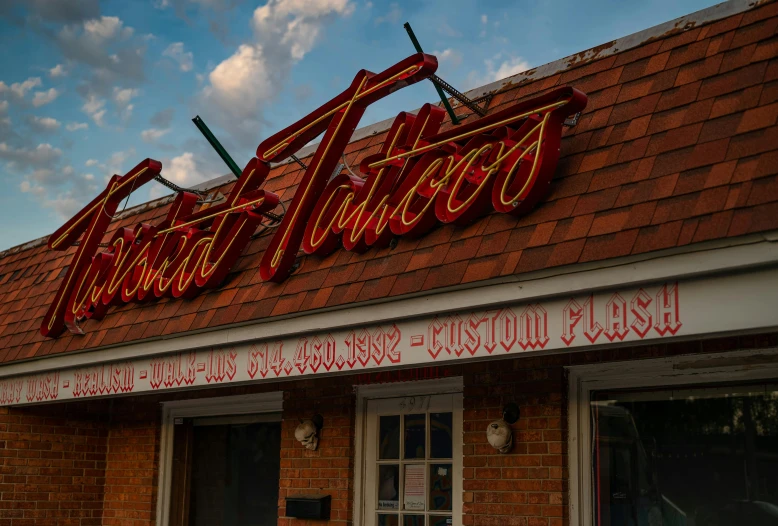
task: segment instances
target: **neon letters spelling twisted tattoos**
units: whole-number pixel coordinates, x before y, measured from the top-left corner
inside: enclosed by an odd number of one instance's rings
[[[436,222],[466,224],[493,210],[516,215],[528,213],[547,192],[558,158],[563,120],[586,106],[586,96],[573,88],[561,88],[448,131],[439,131],[445,115],[441,108],[427,104],[417,114],[399,113],[380,151],[362,160],[359,169],[364,177],[342,174],[331,177],[367,106],[395,91],[433,75],[438,65],[435,56],[416,54],[377,74],[361,70],[345,91],[299,121],[262,142],[223,203],[197,209],[198,195],[180,191],[162,222],[117,229],[102,252],[98,250],[121,200],[160,173],[162,164],[148,158],[123,176],[114,176],[104,191],[49,238],[49,249],[66,250],[80,238],[80,242],[40,329],[43,336],[56,337],[66,329],[79,334],[83,320],[103,318],[110,306],[164,297],[191,298],[204,289],[219,287],[258,228],[263,213],[277,208],[279,197],[261,188],[270,171],[270,162],[282,162],[320,134],[324,134],[283,217],[260,261],[259,270],[262,280],[282,281],[288,277],[300,248],[309,254],[327,254],[339,247],[358,252],[388,244],[394,236],[425,234]]]

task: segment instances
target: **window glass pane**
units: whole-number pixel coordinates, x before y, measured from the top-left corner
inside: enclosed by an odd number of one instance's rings
[[[399,526],[399,521],[397,515],[388,515],[378,514],[378,526]]]
[[[742,387],[732,388],[687,388],[665,391],[596,393],[592,402],[595,514],[597,526],[657,524],[668,525],[683,524],[700,526],[771,525],[778,524],[778,393],[764,386]]]
[[[425,458],[426,422],[426,414],[414,414],[410,415],[405,415],[405,424],[404,459]]]
[[[378,490],[378,510],[395,510],[399,509],[399,465],[379,465]]]
[[[452,458],[452,426],[453,424],[452,413],[430,413],[430,458],[442,458],[447,459]]]
[[[430,464],[429,505],[429,510],[438,511],[447,511],[452,510],[452,487],[453,481],[452,464]]]
[[[392,415],[390,416],[381,416],[379,428],[380,432],[379,455],[379,459],[399,459],[400,415]]]
[[[402,521],[403,526],[424,526],[425,523],[423,515],[404,515],[403,518],[403,523]]]
[[[429,526],[452,526],[453,522],[452,517],[448,516],[449,517],[441,516],[429,516]]]

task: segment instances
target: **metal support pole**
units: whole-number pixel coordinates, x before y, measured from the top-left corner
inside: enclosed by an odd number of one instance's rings
[[[204,122],[199,116],[199,115],[192,119],[192,120],[198,129],[204,136],[209,143],[227,165],[236,178],[240,178],[242,172],[238,166]]]
[[[230,169],[236,178],[240,179],[242,172],[236,163],[203,121],[199,115],[192,119],[196,126]],[[279,215],[269,212],[261,212],[262,215],[278,223],[283,219],[283,214]],[[161,183],[168,187],[177,191],[193,191],[178,187],[169,181],[163,180]]]
[[[443,91],[443,90],[439,84],[433,81],[434,84],[440,98],[454,125],[460,124],[460,122]],[[424,53],[409,23],[407,21],[404,26],[415,48],[418,53]]]

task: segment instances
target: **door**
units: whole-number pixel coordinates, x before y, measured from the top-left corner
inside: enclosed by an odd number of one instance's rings
[[[278,502],[280,467],[281,422],[278,413],[246,416],[177,419],[174,429],[174,465],[170,525],[175,526],[276,526],[278,518]]]
[[[443,394],[369,400],[366,408],[364,514],[366,526],[448,526],[461,525],[462,472],[462,394]]]

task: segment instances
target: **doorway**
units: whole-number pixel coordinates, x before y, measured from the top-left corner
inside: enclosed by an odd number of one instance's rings
[[[175,401],[163,403],[157,526],[277,526],[279,513],[279,496],[281,429],[283,396],[281,392]]]
[[[358,406],[363,410],[358,428],[364,429],[360,442],[358,464],[362,466],[358,499],[363,526],[460,526],[462,513],[462,449],[463,445],[462,404],[461,378],[424,382],[365,386],[361,388]]]
[[[280,463],[281,426],[280,413],[231,417],[191,418],[180,419],[175,423],[173,488],[172,493],[179,505],[172,507],[171,524],[177,526],[273,526],[277,525]]]

